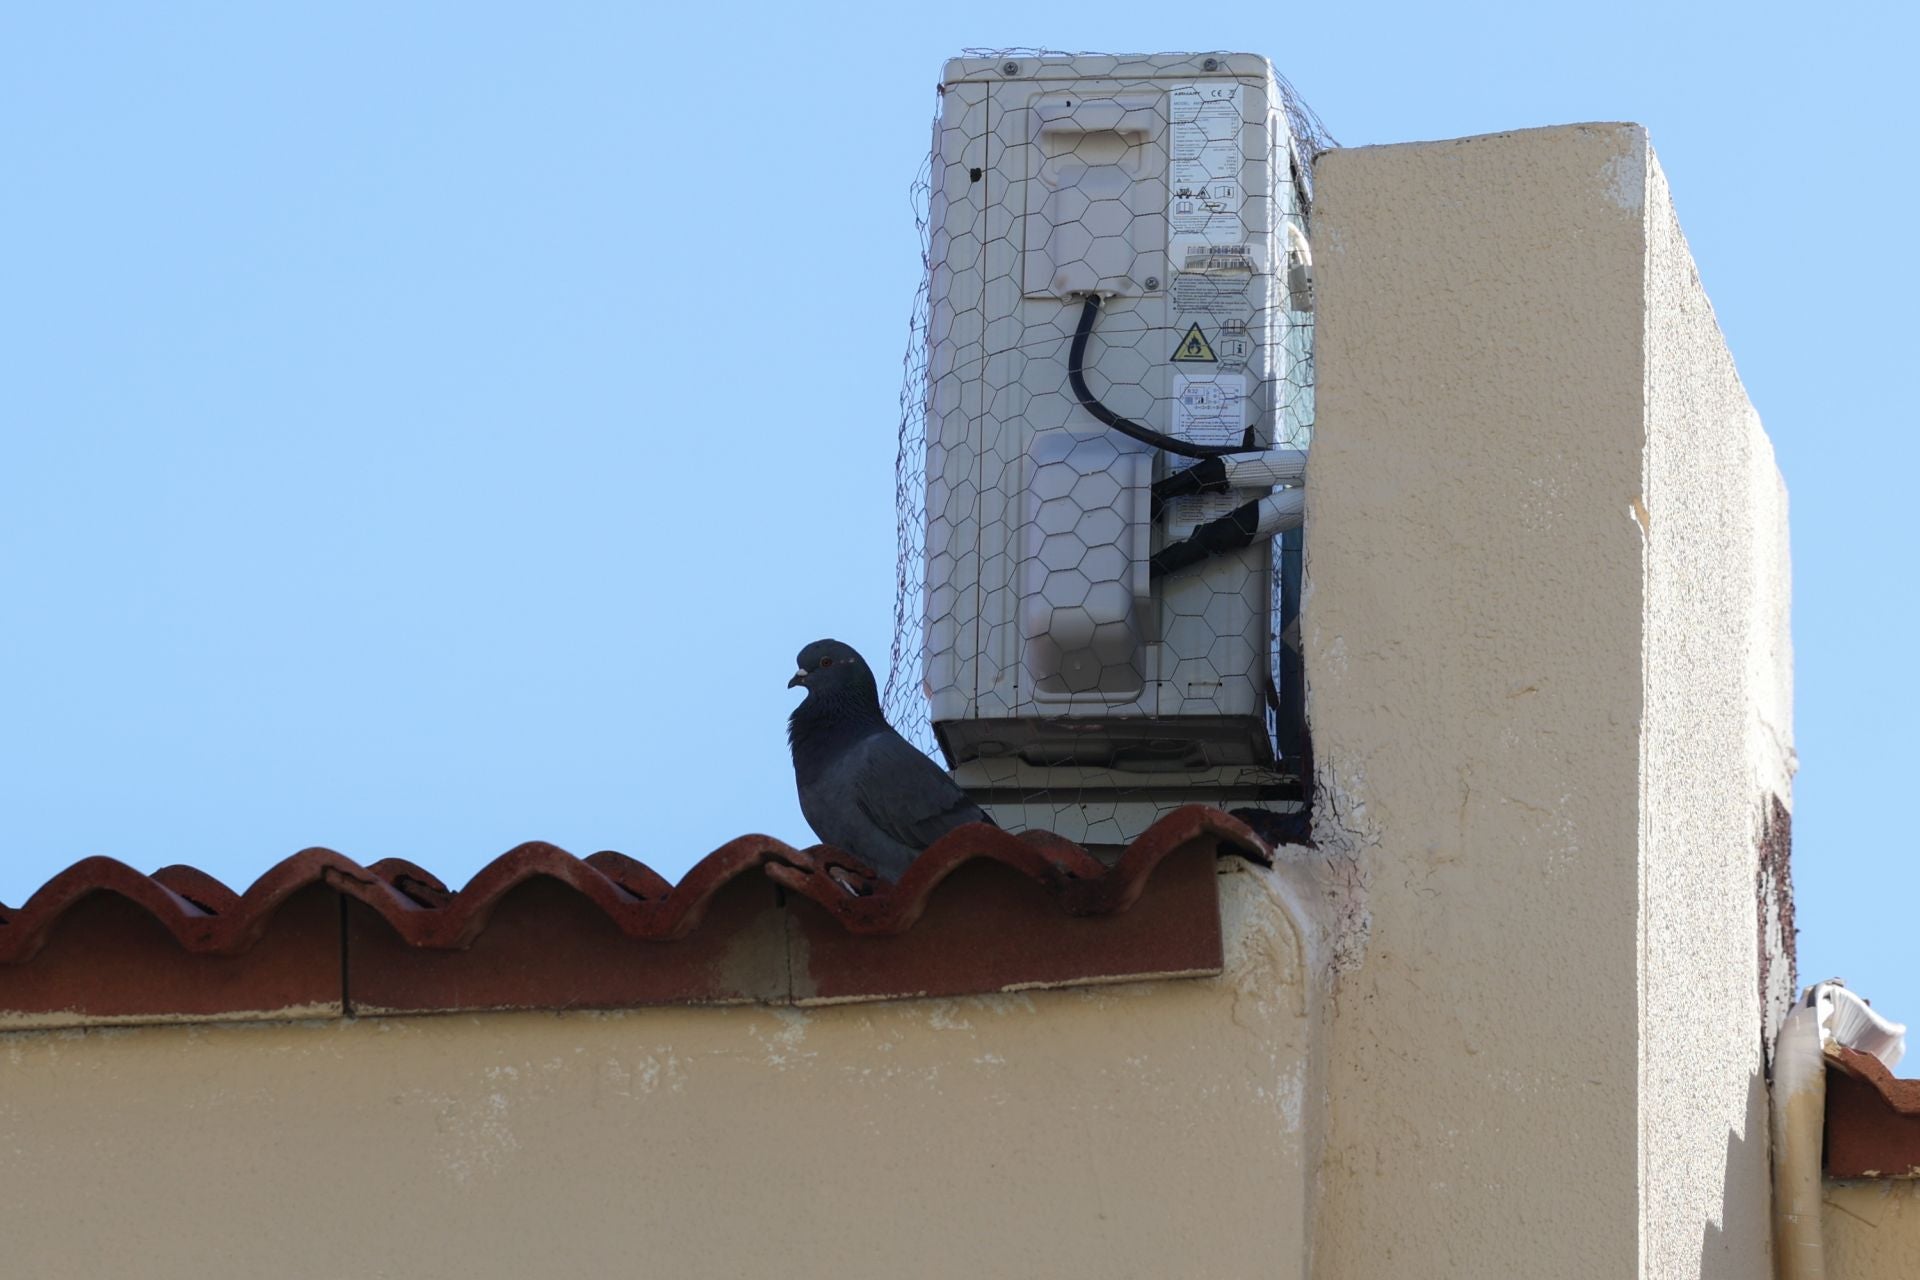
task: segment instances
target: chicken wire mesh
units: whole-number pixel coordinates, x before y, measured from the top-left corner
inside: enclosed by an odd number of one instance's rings
[[[952,64],[937,102],[929,159],[912,187],[924,266],[903,367],[897,464],[898,589],[885,711],[897,729],[921,748],[941,754],[1006,827],[1045,826],[1090,843],[1121,843],[1157,815],[1210,790],[1224,801],[1297,798],[1304,750],[1296,631],[1300,569],[1298,528],[1171,569],[1168,549],[1262,495],[1264,487],[1165,497],[1158,490],[1194,459],[1177,453],[1305,450],[1313,426],[1312,305],[1298,274],[1311,208],[1311,157],[1336,143],[1287,82],[1249,55],[1074,55],[993,49]]]

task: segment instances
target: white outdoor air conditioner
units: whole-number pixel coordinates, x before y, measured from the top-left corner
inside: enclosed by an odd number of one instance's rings
[[[1289,794],[1286,704],[1299,702],[1281,659],[1282,588],[1298,584],[1281,572],[1286,548],[1273,535],[1301,524],[1300,478],[1311,414],[1310,301],[1303,166],[1274,71],[1266,59],[1241,53],[1134,56],[963,57],[946,64],[931,169],[923,668],[935,736],[959,778],[1009,827],[1043,825],[1083,839],[1125,841],[1171,805],[1195,799],[1259,804]]]

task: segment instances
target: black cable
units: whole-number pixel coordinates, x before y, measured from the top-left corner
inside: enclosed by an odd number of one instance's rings
[[[1086,349],[1101,307],[1101,299],[1097,293],[1089,292],[1069,351],[1068,368],[1070,385],[1081,406],[1092,416],[1107,426],[1137,441],[1179,456],[1203,459],[1263,451],[1263,446],[1255,443],[1253,429],[1248,427],[1241,445],[1201,445],[1178,439],[1113,413],[1094,396],[1084,378],[1083,371]]]

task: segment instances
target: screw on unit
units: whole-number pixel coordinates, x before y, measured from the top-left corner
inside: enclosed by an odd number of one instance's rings
[[[1020,71],[1020,63],[1013,61],[1004,62],[1001,68],[1003,75],[1010,77],[1018,75]]]
[[[1146,279],[1144,283],[1147,290],[1151,291],[1159,289],[1161,282],[1157,276],[1151,276]]]
[[[1203,71],[1212,72],[1219,70],[1220,64],[1218,58],[1210,58],[1204,60],[1202,64]]]

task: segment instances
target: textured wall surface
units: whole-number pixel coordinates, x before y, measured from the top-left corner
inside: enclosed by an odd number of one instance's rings
[[[1920,1182],[1889,1181],[1831,1182],[1826,1185],[1822,1222],[1827,1274],[1834,1280],[1909,1280],[1920,1271]]]
[[[1305,648],[1336,965],[1328,1150],[1315,1244],[1322,1278],[1765,1274],[1768,1219],[1754,852],[1765,791],[1785,788],[1783,745],[1762,760],[1762,728],[1786,741],[1783,507],[1765,444],[1733,373],[1639,127],[1601,124],[1327,154],[1318,164],[1319,416],[1310,467]]]
[[[1788,633],[1785,495],[1767,439],[1738,379],[1673,209],[1665,177],[1649,152],[1645,169],[1648,237],[1647,443],[1645,488],[1633,511],[1646,531],[1643,913],[1644,940],[1641,1089],[1646,1275],[1741,1279],[1768,1274],[1770,1171],[1764,1053],[1770,1019],[1762,1003],[1759,922],[1760,841],[1775,801],[1791,798],[1791,651]],[[1780,1004],[1789,964],[1777,964],[1769,975],[1769,999]]]
[[[1628,508],[1640,489],[1644,443],[1644,243],[1639,130],[1597,126],[1330,153],[1317,166],[1318,417],[1309,473],[1308,594],[1303,607],[1310,713],[1323,805],[1318,836],[1351,870],[1336,906],[1348,926],[1335,1000],[1329,1152],[1317,1244],[1325,1277],[1632,1276],[1637,1270],[1637,946],[1643,538]]]
[[[1222,863],[1229,972],[1218,978],[986,998],[788,1010],[742,1007],[585,1014],[460,1015],[347,1022],[24,1032],[0,1036],[0,1197],[9,1276],[533,1277],[538,1276],[1304,1276],[1313,1097],[1323,1089],[1308,1067],[1310,946],[1282,901],[1287,874]]]

